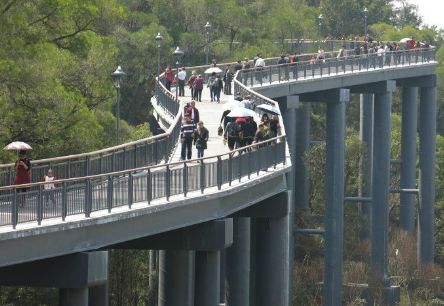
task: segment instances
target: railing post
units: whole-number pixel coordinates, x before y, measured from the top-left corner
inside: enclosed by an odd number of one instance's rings
[[[205,179],[205,164],[203,159],[201,159],[200,162],[200,186],[201,192],[203,195],[206,184]]]
[[[84,213],[86,218],[90,217],[91,207],[91,196],[92,192],[91,185],[91,180],[89,179],[87,179],[85,183],[85,196]]]
[[[222,163],[221,156],[218,156],[217,159],[217,168],[216,166],[217,172],[217,182],[218,190],[221,190],[222,182]]]
[[[331,62],[332,61],[328,60],[328,75],[331,75]]]
[[[279,64],[278,69],[278,81],[280,84],[281,80],[281,68]],[[270,82],[271,84],[271,81]]]
[[[122,150],[122,168],[118,170],[125,170],[127,169],[126,166],[127,151],[125,147],[123,147]]]
[[[111,156],[111,172],[114,172],[115,170],[115,151],[112,151]]]
[[[186,163],[187,162],[184,162],[183,167],[183,189],[184,197],[188,196],[187,195],[188,189],[188,167]]]
[[[90,155],[86,156],[85,161],[85,176],[88,176],[90,171],[90,156],[88,156]]]
[[[238,178],[239,182],[241,182],[242,172],[242,164],[243,154],[241,154],[241,151],[238,151]]]
[[[259,146],[256,146],[257,154],[258,152],[257,157],[257,176],[259,176],[261,165],[261,152],[262,152]]]
[[[43,185],[39,185],[38,188],[39,188],[38,193],[37,210],[37,219],[38,225],[41,225],[41,222],[43,218]]]
[[[103,173],[103,155],[104,154],[100,153],[99,158],[99,173]]]
[[[111,176],[108,176],[107,181],[107,208],[109,213],[111,212],[113,204],[113,180]]]
[[[270,65],[269,70],[269,82],[271,85],[272,81],[272,68]]]
[[[229,186],[231,186],[232,178],[232,156],[233,155],[229,154],[228,163],[228,180]]]
[[[251,173],[251,148],[252,147],[248,148],[246,152],[248,155],[248,175],[247,173],[248,179],[250,179]]]
[[[128,206],[131,210],[131,207],[133,203],[133,174],[130,172],[128,175]]]
[[[170,193],[171,195],[170,184],[170,169],[168,164],[166,167],[165,179],[165,183],[166,187],[165,190],[166,200],[169,201]]]
[[[13,190],[13,195],[11,209],[11,222],[14,230],[15,229],[18,222],[18,214],[17,195],[17,190],[15,187]]]
[[[137,144],[135,144],[134,147],[134,159],[133,168],[137,168]]]
[[[303,73],[304,77],[304,80],[306,78],[307,74],[307,66],[306,68],[307,64],[305,62],[304,65],[304,75]]]
[[[65,221],[67,214],[67,186],[66,182],[63,182],[62,187],[62,221]]]
[[[148,204],[150,204],[152,199],[152,182],[151,169],[148,169],[147,172],[147,180],[146,184],[147,190],[147,200]]]

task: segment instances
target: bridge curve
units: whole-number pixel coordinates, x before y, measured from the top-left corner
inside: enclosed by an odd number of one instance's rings
[[[43,204],[43,183],[30,184],[34,191],[29,195],[24,210],[19,207],[19,196],[14,187],[1,187],[0,225],[0,267],[66,254],[111,247],[125,242],[200,223],[230,216],[258,203],[289,190],[295,191],[295,169],[289,174],[295,162],[294,151],[296,136],[294,129],[298,101],[309,101],[337,99],[335,103],[346,101],[347,89],[362,93],[362,86],[370,83],[379,88],[381,84],[396,80],[394,84],[423,86],[421,82],[433,82],[435,62],[433,50],[424,49],[393,54],[392,60],[382,62],[380,66],[371,67],[368,59],[353,57],[338,59],[332,57],[324,62],[311,63],[303,61],[295,65],[279,65],[260,70],[242,71],[235,76],[234,91],[245,95],[250,94],[254,104],[269,103],[281,108],[284,118],[284,134],[269,141],[267,146],[253,145],[246,153],[237,155],[226,154],[177,163],[157,163],[166,157],[151,161],[156,165],[135,167],[125,170],[60,180],[61,209],[48,213]],[[158,83],[155,107],[161,120],[170,124],[168,140],[161,146],[166,146],[164,152],[166,156],[177,141],[181,106],[174,101],[174,96]],[[287,237],[291,237],[291,195],[286,199],[283,211],[286,215]],[[343,119],[340,108],[331,108],[330,121],[337,124]],[[334,197],[344,185],[334,183],[329,195]],[[343,162],[343,157],[332,154],[330,163]],[[328,134],[329,141],[340,141],[341,134]],[[332,305],[337,305],[337,293],[331,293]],[[336,290],[338,283],[333,285],[326,280],[328,288]],[[336,98],[330,94],[337,89],[342,90]],[[338,273],[327,269],[327,278]],[[157,141],[145,140],[145,144],[154,145]],[[334,254],[332,263],[337,262],[339,254]],[[332,169],[330,174],[334,176],[339,173]],[[404,62],[397,62],[398,55]],[[266,97],[277,98],[275,102]],[[338,232],[327,229],[330,234]],[[137,157],[133,161],[137,166]]]

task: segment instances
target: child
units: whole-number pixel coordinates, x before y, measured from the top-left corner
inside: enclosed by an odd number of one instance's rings
[[[45,196],[46,201],[46,205],[48,205],[48,196],[53,205],[55,205],[54,196],[55,183],[48,183],[48,184],[44,184]],[[48,169],[47,173],[48,174],[44,176],[43,180],[46,182],[52,182],[56,179],[53,173],[52,169]]]

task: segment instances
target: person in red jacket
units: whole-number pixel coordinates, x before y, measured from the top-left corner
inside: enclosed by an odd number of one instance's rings
[[[168,91],[171,91],[171,84],[173,83],[174,79],[173,71],[171,67],[172,66],[168,66],[164,73],[165,82],[165,86]]]
[[[27,184],[31,183],[31,164],[30,159],[26,157],[26,151],[22,150],[19,153],[19,157],[15,163],[16,173],[15,179],[14,181],[14,185],[18,185]],[[24,206],[24,202],[25,202],[24,196],[20,196],[22,197],[19,197],[19,204],[21,207]],[[26,188],[17,188],[17,193],[26,192],[28,188],[24,187]]]

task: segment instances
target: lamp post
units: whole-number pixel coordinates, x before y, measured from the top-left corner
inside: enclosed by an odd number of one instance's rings
[[[121,80],[126,74],[122,69],[120,65],[117,68],[111,75],[114,80],[114,84],[116,89],[116,140],[118,145],[120,141],[119,139],[120,137],[120,100],[121,90],[120,92],[121,85],[120,87]]]
[[[176,50],[173,53],[176,59],[176,76],[178,75],[179,69],[180,58],[183,56],[184,52],[177,46]],[[176,82],[176,104],[178,101],[178,85]]]
[[[209,48],[210,50],[209,44],[210,40],[209,42],[210,31],[212,26],[207,20],[207,22],[204,27],[206,32],[206,65],[208,65],[209,61]]]
[[[324,18],[322,14],[319,14],[318,19],[318,35],[320,38],[321,34],[321,30],[322,22],[323,18]]]
[[[364,17],[364,33],[366,37],[367,35],[367,22],[368,14],[369,12],[367,8],[365,7],[363,11]]]
[[[160,58],[161,44],[164,38],[163,37],[160,33],[158,33],[155,38],[156,42],[157,40],[157,51],[158,49],[157,56],[157,79],[159,83],[160,79],[159,81],[160,71]]]

